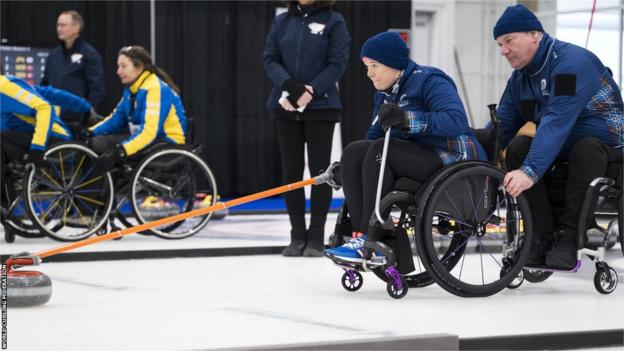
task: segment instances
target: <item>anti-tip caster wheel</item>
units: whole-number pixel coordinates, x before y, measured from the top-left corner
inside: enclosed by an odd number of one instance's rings
[[[603,294],[609,294],[613,292],[616,288],[618,283],[618,276],[616,271],[612,268],[607,266],[608,267],[602,268],[597,270],[594,277],[594,284],[597,291]]]
[[[5,242],[8,243],[13,243],[15,240],[16,236],[12,229],[10,229],[7,225],[5,228]]]
[[[363,279],[362,275],[358,272],[354,270],[346,270],[346,272],[342,275],[341,282],[344,289],[348,291],[352,292],[356,291],[360,289],[363,283]]]
[[[525,279],[529,282],[532,283],[537,283],[542,282],[549,278],[553,273],[554,272],[536,269],[532,269],[524,268],[522,270],[524,278]]]
[[[524,277],[523,270],[520,270],[520,271],[516,277],[508,284],[507,288],[511,289],[515,289],[521,286],[524,281]],[[503,277],[504,276],[504,272],[501,272],[501,277]]]

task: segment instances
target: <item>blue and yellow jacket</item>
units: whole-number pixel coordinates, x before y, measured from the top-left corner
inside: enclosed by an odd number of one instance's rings
[[[133,84],[124,89],[122,98],[113,112],[101,122],[89,128],[93,136],[115,134],[129,126],[131,136],[122,142],[126,155],[130,156],[148,146],[158,138],[163,139],[172,144],[184,144],[187,125],[186,115],[180,97],[154,73],[144,70]]]
[[[24,81],[12,76],[0,75],[0,130],[5,131],[13,130],[33,133],[30,149],[44,150],[51,135],[63,140],[73,140],[73,135],[56,114],[51,102],[40,92]],[[44,93],[49,94],[60,106],[69,108],[81,105],[77,97],[59,90],[51,88],[44,89]]]
[[[622,147],[624,143],[624,106],[619,88],[600,60],[591,52],[578,46],[557,40],[544,33],[540,45],[531,62],[524,68],[513,72],[497,110],[501,123],[501,146],[506,147],[520,128],[527,122],[532,121],[538,126],[529,152],[520,169],[536,182],[542,177],[556,158],[566,158],[571,147],[580,139],[587,136],[595,137],[610,147]]]

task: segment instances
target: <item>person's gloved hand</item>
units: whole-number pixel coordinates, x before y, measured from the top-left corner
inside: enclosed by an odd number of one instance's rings
[[[30,149],[29,152],[26,157],[26,163],[28,164],[32,164],[37,168],[41,168],[45,167],[44,156],[44,150],[32,149]]]
[[[87,128],[82,128],[80,131],[80,140],[87,141],[92,137],[92,132]]]
[[[90,111],[85,114],[87,125],[90,126],[94,125],[98,123],[102,120],[104,119],[104,117],[100,115],[92,108],[91,107]]]
[[[327,181],[327,184],[335,190],[339,190],[340,189],[342,184],[341,180],[340,167],[340,163],[338,162],[333,162],[329,167],[327,171],[331,176]]]
[[[293,79],[288,79],[283,84],[282,88],[289,93],[287,99],[296,110],[299,106],[297,103],[299,99],[302,95],[308,91],[305,85]]]
[[[391,127],[400,126],[401,129],[409,129],[409,120],[406,112],[401,109],[398,105],[391,103],[386,103],[380,107],[378,114],[379,123],[383,130],[386,131]]]
[[[98,157],[94,171],[95,175],[102,175],[111,170],[117,165],[122,164],[126,157],[125,149],[121,145],[117,144],[112,151],[108,151]]]

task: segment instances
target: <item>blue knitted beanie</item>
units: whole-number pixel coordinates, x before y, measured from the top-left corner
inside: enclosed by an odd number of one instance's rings
[[[544,31],[542,25],[535,15],[523,5],[518,4],[518,5],[507,7],[503,14],[498,20],[493,30],[494,39],[495,39],[502,35],[515,32]]]
[[[406,44],[397,32],[382,32],[368,39],[361,48],[360,58],[367,57],[394,69],[402,70],[406,68],[409,62],[409,50]]]

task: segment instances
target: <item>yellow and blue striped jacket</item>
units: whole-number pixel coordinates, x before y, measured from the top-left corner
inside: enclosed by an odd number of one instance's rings
[[[72,140],[73,136],[69,130],[57,115],[54,108],[49,101],[45,98],[34,88],[24,81],[15,77],[7,75],[0,75],[0,130],[5,131],[13,130],[33,133],[30,149],[45,150],[50,136],[65,140]]]
[[[115,134],[126,127],[130,128],[130,137],[122,142],[126,155],[133,155],[151,144],[158,138],[173,144],[184,144],[186,139],[187,120],[180,97],[164,82],[155,74],[145,70],[133,84],[125,88],[121,100],[113,112],[101,122],[89,128],[93,136]]]

